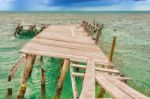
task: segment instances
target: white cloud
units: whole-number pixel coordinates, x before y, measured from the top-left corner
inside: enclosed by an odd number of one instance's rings
[[[137,3],[133,6],[132,10],[141,11],[150,11],[150,0],[146,0],[146,1],[135,2]]]
[[[0,0],[0,11],[4,11],[2,10],[6,11],[7,10],[11,10],[11,4],[12,0]],[[11,2],[10,3],[10,1],[11,1]]]
[[[123,2],[122,0],[122,2],[110,5],[100,6],[96,6],[94,7],[95,6],[89,7],[91,6],[87,7],[83,7],[75,8],[75,7],[69,10],[75,10],[90,11],[150,11],[150,0],[146,0],[144,1],[137,1],[139,2],[133,1],[125,1]]]
[[[30,2],[25,3],[27,4],[23,6],[26,6],[26,9],[23,10],[32,11],[53,11],[58,10],[61,8],[59,7],[53,6],[49,6],[47,5],[51,3],[51,0],[31,0],[33,1],[27,0]]]

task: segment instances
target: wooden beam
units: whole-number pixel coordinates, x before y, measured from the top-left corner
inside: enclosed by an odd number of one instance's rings
[[[84,73],[80,73],[72,72],[72,75],[75,76],[84,77],[86,75]]]
[[[80,97],[78,98],[81,99],[95,99],[95,64],[93,60],[91,59],[89,59],[87,63],[87,67],[84,79],[83,84],[83,85]]]
[[[99,68],[97,67],[95,68],[97,71],[101,71],[110,73],[114,73],[118,74],[121,73],[117,70],[113,70],[111,69]]]
[[[73,67],[70,66],[70,72],[71,80],[72,84],[71,82],[72,86],[72,87],[74,98],[74,99],[78,99],[79,98],[78,91],[76,83],[75,77],[76,76],[72,75],[73,71]]]
[[[63,85],[66,75],[66,73],[67,73],[70,62],[70,60],[69,59],[65,59],[64,62],[61,73],[60,77],[58,81],[57,89],[54,99],[59,99],[60,97]]]
[[[15,65],[16,66],[12,66],[14,67],[12,68],[10,73],[8,77],[8,82],[11,82],[12,79],[16,73],[19,67],[19,65],[23,63],[24,61],[24,56],[22,56],[17,62]],[[10,99],[11,99],[12,95],[12,88],[8,88],[7,93],[7,98]]]
[[[81,65],[72,63],[71,64],[70,66],[80,68],[85,69],[88,68],[84,65]]]
[[[27,81],[30,76],[32,72],[33,67],[36,57],[37,56],[33,55],[28,54],[27,56],[26,54],[26,60],[23,74],[22,78],[22,82],[21,86],[19,90],[18,97],[16,98],[21,99],[25,96],[24,95],[26,90],[26,87]]]
[[[11,71],[9,75],[10,79],[10,82],[16,73],[20,65],[24,63],[25,59],[24,58],[26,57],[22,56],[17,62],[11,69]]]
[[[131,78],[127,77],[114,76],[111,76],[121,81],[133,80]]]

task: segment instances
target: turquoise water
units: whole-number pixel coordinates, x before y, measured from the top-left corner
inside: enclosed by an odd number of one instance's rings
[[[39,24],[37,23],[54,24],[70,24],[71,22],[76,24],[81,22],[81,20],[86,20],[93,21],[93,19],[100,23],[104,23],[105,27],[103,30],[102,35],[100,41],[101,46],[108,57],[110,52],[112,36],[117,36],[117,44],[113,62],[117,65],[119,70],[124,74],[133,79],[128,84],[137,90],[145,94],[150,96],[150,60],[150,19],[150,12],[0,12],[0,99],[2,99],[6,97],[7,88],[12,86],[13,90],[13,97],[15,98],[17,94],[21,82],[21,78],[23,69],[23,65],[20,66],[18,71],[15,77],[13,78],[12,83],[7,83],[7,77],[11,69],[14,65],[20,56],[21,54],[17,52],[22,48],[24,44],[28,42],[32,38],[25,38],[27,37],[22,38],[18,37],[16,39],[13,35],[15,28],[17,24],[22,22],[27,23],[34,23]],[[57,79],[59,75],[59,71],[60,59],[52,59],[45,56],[44,61],[43,69],[44,67],[46,71],[46,94],[49,99],[53,98],[55,94],[56,90]],[[38,61],[34,67],[31,78],[29,80],[25,97],[34,99],[40,97],[40,69]],[[66,79],[64,85],[62,94],[61,99],[66,99],[72,97],[72,91],[70,78],[68,70]],[[80,78],[78,78],[78,87],[82,86],[81,85]],[[112,30],[116,29],[116,31]]]

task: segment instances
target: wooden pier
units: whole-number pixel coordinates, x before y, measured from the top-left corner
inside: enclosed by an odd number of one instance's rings
[[[34,62],[37,56],[46,56],[50,57],[61,58],[64,60],[63,63],[60,76],[58,81],[56,94],[55,95],[54,99],[59,99],[61,94],[61,92],[67,71],[70,67],[70,74],[74,99],[90,99],[103,98],[105,91],[106,91],[111,95],[113,99],[149,99],[146,96],[138,92],[132,88],[127,85],[127,84],[123,82],[129,79],[130,81],[130,78],[125,77],[121,77],[120,73],[112,63],[112,60],[114,49],[116,38],[114,38],[110,58],[111,59],[107,58],[99,46],[99,39],[101,34],[101,30],[102,30],[104,26],[103,25],[99,25],[95,23],[91,24],[85,21],[83,21],[81,25],[53,25],[49,26],[44,30],[36,36],[19,51],[24,54],[25,54],[25,65],[22,77],[22,81],[21,86],[18,93],[18,99],[22,99],[24,96],[26,90],[27,84],[27,82],[32,73],[32,70],[34,66]],[[83,77],[83,82],[81,94],[79,94],[76,84],[76,76]],[[43,96],[45,92],[45,85],[43,80],[45,80],[44,70],[41,70],[42,74],[41,79],[42,79],[41,83],[41,87],[42,95]],[[101,85],[101,94],[100,92],[98,96],[95,96],[95,90],[96,82],[100,87]],[[75,71],[76,68],[85,70],[85,72]],[[80,65],[81,61],[85,63],[85,65]]]
[[[37,35],[38,34],[50,25],[51,24],[31,24],[23,23],[19,23],[16,27],[14,34],[14,36],[20,35],[23,34],[28,35],[26,36],[33,35]]]

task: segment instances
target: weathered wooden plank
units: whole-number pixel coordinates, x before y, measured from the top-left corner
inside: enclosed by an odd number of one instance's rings
[[[132,97],[134,99],[147,99],[149,98],[144,95],[138,92],[134,89],[130,87],[124,83],[123,83],[120,81],[114,78],[111,78],[110,81],[113,82],[114,86],[115,85],[121,90],[125,93]]]
[[[87,37],[87,33],[83,31],[83,28],[79,26],[75,26],[73,25],[71,26],[51,26],[46,29],[42,32],[40,33],[48,34],[52,34],[56,35],[57,34],[66,36],[70,36],[71,38],[73,32],[75,34],[73,35],[77,35],[73,37],[78,37],[76,36],[80,37],[84,37],[83,36]]]
[[[56,46],[60,47],[69,48],[83,50],[91,51],[96,52],[96,51],[100,53],[101,53],[101,49],[96,46],[97,45],[84,44],[80,43],[82,44],[79,43],[69,42],[54,40],[50,40],[41,38],[35,38],[31,41],[39,44],[42,44],[50,46],[54,46],[58,47]]]
[[[110,73],[114,73],[119,74],[120,73],[119,70],[110,69],[100,68],[96,67],[96,69],[95,67],[96,71],[106,72]]]
[[[79,99],[95,99],[95,64],[93,60],[91,59],[89,59],[87,63],[87,67],[84,79],[83,84],[82,91]]]
[[[50,52],[45,52],[45,50],[44,49],[40,50],[34,49],[27,49],[25,48],[20,51],[21,52],[31,54],[39,55],[53,57],[60,58],[64,58],[62,59],[66,58],[70,58],[72,60],[78,60],[83,61],[87,61],[88,58],[84,56],[73,55],[68,53],[69,54],[65,54],[56,52],[52,52],[48,51]],[[106,65],[112,65],[109,63],[110,62],[105,59],[99,58],[97,59],[92,59],[97,63],[95,64]]]
[[[108,66],[113,67],[114,67],[116,66],[111,63],[113,62],[110,62],[107,58],[105,59],[101,60],[103,59],[98,60],[100,59],[92,59],[94,60],[96,65],[104,65],[108,67]],[[77,62],[75,61],[82,62],[87,62],[84,60],[74,59],[70,59],[73,63],[74,61]]]
[[[111,78],[107,75],[109,74],[102,73],[100,72],[96,72],[96,81],[107,91],[111,94],[114,99],[133,99],[133,98],[129,96],[129,95],[125,93],[116,86],[109,80]]]
[[[55,40],[63,41],[74,42],[88,44],[94,44],[94,42],[89,39],[85,37],[80,38],[82,37],[78,38],[73,37],[75,38],[71,37],[70,37],[58,35],[47,34],[41,33],[35,37],[48,39]]]
[[[121,81],[133,80],[131,78],[127,77],[115,76],[111,76]]]
[[[82,57],[80,58],[85,57],[92,57],[94,59],[102,59],[100,60],[105,59],[103,60],[107,59],[105,55],[103,53],[99,53],[95,52],[88,53],[85,51],[84,51],[73,49],[58,47],[44,45],[38,44],[31,42],[33,43],[29,43],[24,47],[25,48],[20,51],[24,53],[28,53],[35,52],[44,53],[48,55],[51,55],[55,57],[54,55],[59,54],[65,55],[62,57],[66,58],[64,57],[68,55],[69,57],[70,55],[69,59],[74,57],[75,56]]]

